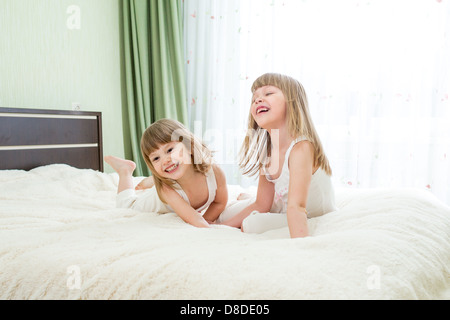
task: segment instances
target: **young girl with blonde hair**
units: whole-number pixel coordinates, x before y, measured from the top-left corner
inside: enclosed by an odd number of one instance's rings
[[[260,233],[273,229],[288,226],[292,238],[308,236],[307,218],[319,216],[336,210],[332,183],[330,178],[332,171],[321,142],[312,121],[304,88],[297,80],[285,75],[268,73],[263,75],[256,80],[251,88],[253,94],[248,125],[249,130],[242,147],[240,165],[245,174],[252,175],[260,174],[256,199],[253,203],[232,218],[222,223],[234,227],[241,227],[244,232]]]
[[[211,151],[178,121],[167,119],[162,119],[151,125],[144,133],[141,140],[141,152],[146,163],[153,175],[153,182],[145,182],[139,189],[144,190],[139,195],[135,192],[133,176],[132,175],[136,167],[133,161],[106,155],[105,160],[119,175],[117,206],[123,208],[130,208],[143,211],[163,213],[174,212],[186,222],[194,226],[206,228],[212,223],[217,220],[226,207],[228,199],[228,194],[225,175],[219,167],[213,163]],[[154,184],[155,188],[150,187]]]

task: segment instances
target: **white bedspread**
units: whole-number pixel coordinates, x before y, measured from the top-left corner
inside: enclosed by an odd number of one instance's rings
[[[449,299],[450,277],[450,209],[425,190],[337,190],[337,202],[341,210],[309,221],[311,238],[289,240],[287,228],[272,231],[259,235],[249,235],[228,227],[198,229],[186,224],[174,214],[161,215],[115,208],[117,175],[77,169],[64,165],[53,165],[35,169],[30,172],[18,171],[0,171],[0,299],[424,299]],[[230,186],[231,196],[242,190],[236,186]]]

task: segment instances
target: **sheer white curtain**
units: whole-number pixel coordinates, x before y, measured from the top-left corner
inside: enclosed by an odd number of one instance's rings
[[[240,90],[241,83],[240,66],[241,53],[238,34],[241,22],[240,17],[240,0],[195,0],[184,2],[185,44],[187,87],[191,130],[198,136],[215,152],[214,157],[227,174],[228,183],[238,184],[245,181],[237,167],[237,157],[245,132],[246,121],[248,114],[247,104],[241,101]]]
[[[217,127],[217,132],[233,132],[233,137],[225,134],[214,141],[204,136],[206,142],[215,145],[221,155],[218,162],[226,162],[229,183],[244,183],[236,166],[232,164],[239,148],[247,120],[251,85],[255,78],[266,72],[277,72],[291,75],[303,83],[308,94],[312,114],[333,169],[335,183],[349,187],[416,187],[429,189],[444,202],[450,203],[450,0],[340,0],[242,0],[238,1],[204,0],[185,0],[186,52],[187,62],[188,92],[192,104],[191,121],[201,120],[203,132]]]

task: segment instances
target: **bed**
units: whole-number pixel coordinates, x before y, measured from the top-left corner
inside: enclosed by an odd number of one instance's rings
[[[101,112],[95,112],[33,109],[15,108],[0,108],[0,170],[15,169],[29,170],[36,167],[57,163],[64,163],[79,168],[90,168],[96,170],[103,171]]]
[[[450,208],[427,191],[415,189],[336,189],[338,211],[309,220],[310,238],[289,240],[287,227],[257,235],[243,233],[236,229],[220,226],[209,229],[199,229],[186,224],[173,213],[162,215],[154,213],[114,208],[118,179],[116,174],[102,172],[102,166],[92,160],[92,167],[71,163],[72,157],[31,167],[14,166],[11,162],[0,174],[0,299],[69,299],[244,300],[351,299],[450,299]],[[230,185],[230,200],[243,191],[254,192],[254,188],[245,190],[238,186]],[[70,142],[79,145],[97,143],[96,154],[101,154],[100,143],[82,140]],[[0,147],[8,135],[0,125]],[[90,121],[97,133],[102,123]],[[50,149],[66,152],[63,147]],[[32,124],[38,118],[28,118]],[[71,148],[76,151],[83,152],[80,148]],[[142,178],[135,177],[135,184]]]

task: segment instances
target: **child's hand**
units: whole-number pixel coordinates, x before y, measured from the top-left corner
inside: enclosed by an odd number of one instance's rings
[[[143,190],[151,188],[154,186],[154,181],[152,176],[145,178],[135,187],[135,190]]]

